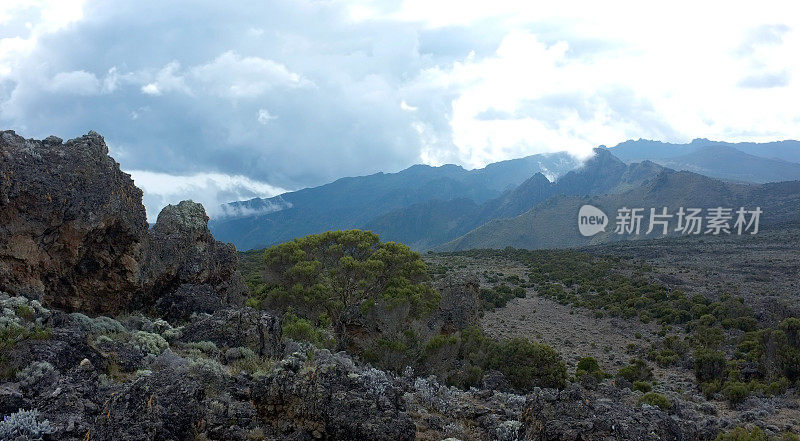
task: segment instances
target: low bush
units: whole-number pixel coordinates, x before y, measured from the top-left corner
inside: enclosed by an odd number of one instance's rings
[[[149,354],[159,355],[167,348],[169,347],[169,344],[164,338],[157,334],[151,333],[144,331],[138,331],[133,334],[132,339],[133,343],[141,350]]]
[[[743,427],[738,427],[729,432],[719,434],[715,439],[715,441],[770,441],[769,439],[760,428],[756,427],[749,431]]]
[[[619,369],[617,373],[617,377],[621,378],[631,383],[638,381],[651,381],[653,377],[652,369],[646,364],[646,362],[640,359],[635,359],[631,361],[630,365]]]
[[[37,409],[29,410],[24,410],[20,409],[18,412],[5,416],[0,423],[0,440],[14,440],[21,439],[35,441],[40,441],[53,432],[48,420],[39,421],[40,414]]]
[[[750,394],[750,389],[746,383],[738,382],[727,382],[722,389],[722,393],[732,406],[736,406],[745,400]]]
[[[282,332],[285,337],[300,341],[309,342],[321,348],[333,348],[335,345],[335,341],[325,330],[320,327],[316,327],[311,321],[297,316],[292,311],[288,311],[283,315],[282,326]]]
[[[658,407],[665,411],[671,410],[672,404],[668,398],[661,394],[653,392],[648,392],[641,397],[638,401],[638,405],[645,404],[652,406]]]
[[[694,355],[694,371],[696,379],[700,383],[722,379],[726,375],[727,361],[725,355],[720,351],[705,349],[698,349]]]
[[[489,367],[502,372],[513,387],[522,390],[528,390],[536,386],[544,387],[561,388],[566,387],[566,366],[556,351],[548,345],[532,342],[526,339],[516,338],[494,344],[490,351]]]
[[[600,369],[598,362],[592,357],[585,357],[580,359],[577,365],[575,377],[580,380],[586,376],[591,376],[595,381],[600,381],[610,376],[609,374]]]

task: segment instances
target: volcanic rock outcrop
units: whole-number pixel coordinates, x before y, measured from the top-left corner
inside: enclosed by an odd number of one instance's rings
[[[202,205],[191,201],[184,201],[176,205],[169,205],[161,211],[154,226],[149,231],[142,261],[141,283],[145,294],[140,300],[147,306],[166,293],[174,293],[186,284],[212,287],[219,297],[222,304],[238,304],[242,302],[247,289],[237,267],[236,249],[233,245],[216,241],[208,229],[208,218]]]
[[[174,292],[183,284],[208,285],[216,289],[223,303],[235,303],[240,301],[246,289],[236,268],[236,255],[233,246],[215,241],[207,227],[208,218],[201,205],[187,201],[164,209],[153,228],[148,230],[142,192],[110,156],[103,137],[94,132],[66,142],[52,136],[41,141],[23,138],[8,130],[0,133],[0,290],[40,300],[46,305],[66,310],[114,314],[134,308],[150,307],[161,296]]]

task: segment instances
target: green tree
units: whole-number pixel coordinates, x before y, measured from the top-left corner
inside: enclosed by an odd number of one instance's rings
[[[407,246],[392,242],[382,243],[376,233],[359,230],[345,230],[311,235],[272,247],[265,251],[266,268],[264,277],[267,284],[266,298],[318,316],[324,314],[330,321],[337,340],[337,350],[346,349],[348,329],[363,313],[375,306],[390,307],[409,305],[411,316],[420,316],[438,306],[439,296],[427,283],[428,278],[425,266],[418,253],[411,251]]]

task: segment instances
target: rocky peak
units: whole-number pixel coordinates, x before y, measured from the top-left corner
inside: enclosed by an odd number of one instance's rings
[[[247,290],[237,268],[238,259],[234,245],[216,241],[208,228],[208,218],[202,205],[191,201],[183,201],[176,205],[169,205],[161,211],[154,226],[150,229],[145,248],[142,270],[142,280],[145,294],[140,300],[145,305],[151,304],[166,293],[176,292],[182,285],[210,285],[222,297],[223,303],[242,303]],[[186,299],[175,299],[180,303]]]
[[[204,233],[210,235],[208,228],[209,217],[207,216],[203,206],[190,200],[185,200],[176,205],[168,205],[162,209],[153,228],[153,232],[160,235],[171,234],[179,234],[187,232],[195,232]]]

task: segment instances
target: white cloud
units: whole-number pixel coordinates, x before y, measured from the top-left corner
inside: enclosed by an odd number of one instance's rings
[[[141,88],[142,93],[149,95],[157,96],[164,93],[175,92],[180,92],[186,94],[192,94],[191,88],[187,85],[185,78],[181,72],[181,68],[180,63],[176,61],[172,61],[159,70],[155,76],[155,80],[144,85]]]
[[[738,141],[764,141],[800,137],[800,80],[800,15],[793,3],[767,0],[756,9],[736,3],[675,1],[658,5],[636,2],[546,2],[440,0],[299,2],[288,0],[247,3],[235,9],[203,3],[193,6],[193,23],[211,23],[213,33],[205,26],[185,26],[185,4],[163,3],[157,21],[149,15],[150,3],[121,0],[113,3],[91,0],[84,2],[6,0],[0,3],[0,124],[36,138],[56,134],[67,139],[95,128],[118,147],[114,155],[127,169],[160,171],[173,176],[193,176],[193,170],[210,170],[289,188],[322,184],[342,176],[395,171],[420,161],[432,164],[454,162],[468,167],[539,152],[565,150],[584,155],[593,147],[639,137],[681,142],[697,137]]]
[[[203,204],[208,215],[212,217],[223,214],[221,204],[233,201],[250,199],[256,197],[270,197],[285,193],[285,189],[239,175],[229,175],[218,173],[200,173],[189,175],[176,175],[140,170],[128,170],[137,186],[144,191],[144,201],[147,212],[148,221],[154,222],[163,207],[169,204],[175,204],[183,200],[190,199]]]
[[[299,75],[288,70],[286,66],[273,60],[256,57],[243,57],[232,51],[227,51],[207,63],[193,66],[184,71],[177,61],[170,62],[157,73],[154,80],[141,87],[142,93],[156,96],[170,92],[180,92],[186,94],[200,93],[227,98],[255,98],[276,87],[308,87],[314,84]]]
[[[61,72],[54,76],[47,86],[48,90],[52,92],[80,95],[94,95],[100,92],[100,82],[94,74],[80,70],[79,71]]]
[[[161,94],[161,92],[157,84],[155,83],[149,83],[141,87],[142,94],[143,93],[149,95],[157,96]]]
[[[83,8],[84,0],[3,0],[0,4],[0,25],[5,28],[16,23],[23,17],[32,10],[39,12],[36,23],[25,21],[24,25],[27,35],[7,36],[0,38],[0,81],[5,77],[13,76],[13,70],[19,66],[19,62],[33,51],[39,39],[44,36],[58,31],[83,18]]]
[[[277,119],[277,117],[270,114],[267,109],[259,109],[257,117],[258,122],[262,124],[266,125],[269,121]]]
[[[799,59],[788,54],[800,52],[800,14],[791,14],[785,4],[759,7],[753,12],[726,4],[725,8],[679,2],[648,14],[643,5],[625,2],[625,7],[613,8],[591,2],[568,6],[500,2],[444,2],[404,1],[401,9],[387,15],[376,14],[370,19],[396,19],[422,23],[429,28],[476,25],[489,18],[500,20],[508,30],[495,52],[481,57],[472,52],[463,59],[421,70],[415,87],[434,93],[448,93],[453,97],[448,121],[459,163],[476,167],[490,162],[536,152],[566,150],[585,157],[598,144],[612,145],[630,138],[646,138],[683,142],[699,137],[737,141],[765,141],[798,137],[799,112],[793,104],[800,95],[800,83],[791,77],[800,70]],[[583,55],[581,45],[593,40],[602,48]],[[561,31],[536,33],[535,29],[550,27]],[[435,156],[426,150],[421,157],[426,161]],[[727,13],[710,23],[709,17],[718,17],[721,10]],[[360,11],[360,20],[369,19]]]
[[[299,75],[288,70],[286,66],[273,60],[256,57],[243,57],[233,51],[229,51],[222,54],[209,63],[193,67],[190,73],[194,80],[203,86],[209,93],[220,96],[233,98],[256,97],[275,87],[302,87],[312,84]]]
[[[412,112],[418,110],[418,107],[412,106],[408,104],[407,104],[405,100],[401,100],[400,107],[401,109]]]

